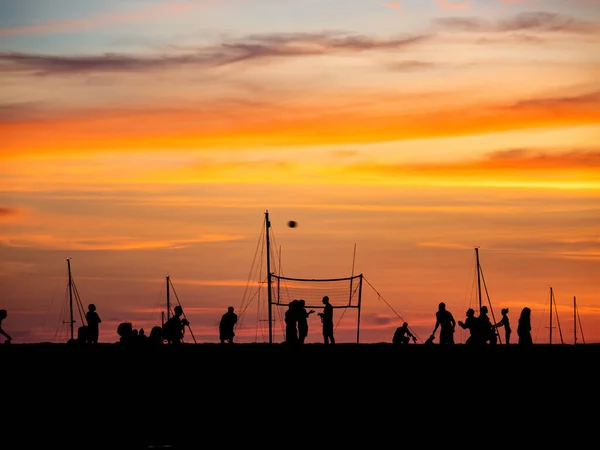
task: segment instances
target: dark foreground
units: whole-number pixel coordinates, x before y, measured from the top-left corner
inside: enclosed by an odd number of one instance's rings
[[[62,344],[0,345],[2,400],[1,448],[77,448],[136,449],[168,444],[175,448],[253,447],[290,448],[414,446],[428,448],[439,443],[481,448],[482,444],[466,445],[483,439],[485,445],[511,438],[503,447],[532,447],[542,445],[581,447],[599,436],[597,426],[600,373],[600,345],[535,345],[527,349],[517,345],[476,348],[465,346],[366,344],[307,345],[292,348],[282,344],[186,344],[178,348],[164,345],[157,348],[128,347],[115,344],[81,347]]]

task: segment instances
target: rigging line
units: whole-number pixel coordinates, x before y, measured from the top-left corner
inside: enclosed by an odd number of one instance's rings
[[[398,314],[394,309],[373,286],[363,274],[363,280],[367,282],[367,283],[373,290],[378,296],[378,298],[384,302],[396,315],[398,318],[404,322],[406,321],[403,317]],[[409,330],[416,336],[419,341],[423,342],[423,341],[414,330],[413,328],[409,326]]]
[[[184,318],[188,323],[187,327],[188,327],[191,336],[195,344],[197,344],[196,340],[191,327],[182,306],[178,296],[176,292],[171,278],[169,276],[169,284],[172,289],[178,304],[178,305],[182,307],[182,314]]]
[[[545,318],[545,314],[544,314],[546,310],[548,305],[547,300],[546,300],[543,307],[543,311],[544,313],[541,314],[539,320],[538,319],[538,324],[536,329],[534,342],[537,342],[542,322]]]
[[[553,302],[554,306],[556,320],[560,338],[561,342],[561,344],[564,344],[564,342],[561,328],[559,319],[558,310],[556,303],[554,292],[553,290],[552,292],[552,296],[551,301]]]
[[[583,344],[585,344],[585,339],[583,334],[583,330],[579,313],[579,309],[577,306],[576,312],[579,325],[580,330],[580,334],[582,341]]]
[[[74,281],[75,280],[72,280],[72,284],[73,288],[74,296],[81,323],[82,325],[86,325],[85,315],[85,311],[81,301],[79,293]]]
[[[368,280],[367,278],[363,276],[363,278],[367,283],[377,294],[380,300],[381,300],[395,313],[397,317],[403,321],[404,321],[404,318],[399,315],[394,309],[383,297],[374,287]]]
[[[480,271],[481,277],[488,302],[489,305],[493,323],[496,324],[496,321],[493,308],[491,302],[488,291],[486,282],[484,276],[483,271],[480,266]],[[494,327],[494,331],[497,337],[499,343],[503,343],[502,342],[499,330],[497,327]]]
[[[262,243],[264,242],[264,230],[266,217],[261,227],[263,231],[259,234],[259,238],[257,244],[250,269],[250,273],[248,274],[247,283],[242,297],[242,301],[240,305],[240,311],[243,307],[244,301],[248,292],[249,286],[251,282],[253,276],[253,272],[259,251],[263,247]],[[264,249],[261,253],[261,256],[264,251]]]
[[[65,289],[64,299],[58,320],[56,331],[54,337],[55,341],[57,339],[63,324],[65,323],[64,318],[66,314],[66,309],[68,302],[68,286],[66,286]]]
[[[470,268],[468,274],[469,272],[469,278],[467,278],[471,280],[471,290],[470,294],[468,298],[469,302],[468,303],[468,308],[471,308],[475,289],[476,273],[477,272],[473,269],[476,265],[475,261],[476,257],[474,252],[472,258],[470,265],[469,266]],[[464,298],[467,299],[467,297],[468,283],[466,284]]]
[[[248,299],[243,308],[240,312],[239,317],[238,324],[238,328],[243,328],[244,319],[246,315],[247,310],[256,298],[258,296],[260,296],[261,286],[260,287],[261,282],[259,282],[259,286],[256,290],[253,296]],[[258,305],[257,308],[258,310],[260,305]]]

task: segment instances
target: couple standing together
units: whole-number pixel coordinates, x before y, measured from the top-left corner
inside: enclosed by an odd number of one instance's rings
[[[303,344],[308,333],[308,317],[316,311],[313,310],[307,311],[305,305],[305,301],[302,299],[298,300],[294,300],[288,304],[288,309],[285,314],[286,332],[286,343],[298,343]],[[333,333],[333,306],[329,303],[329,296],[325,296],[321,299],[324,306],[323,312],[317,314],[321,317],[322,327],[322,331],[325,344],[335,344]]]

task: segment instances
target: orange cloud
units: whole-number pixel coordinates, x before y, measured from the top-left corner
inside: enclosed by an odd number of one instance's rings
[[[600,189],[600,151],[584,151],[560,153],[549,153],[526,150],[514,150],[490,154],[489,159],[435,164],[388,164],[364,163],[351,168],[356,177],[370,175],[379,178],[386,176],[391,180],[402,180],[434,185],[451,185],[462,186],[475,185],[504,187],[526,187]]]
[[[231,149],[275,145],[314,145],[380,142],[408,139],[466,135],[541,127],[560,127],[596,124],[600,123],[600,93],[592,93],[578,96],[535,99],[517,102],[506,106],[490,104],[425,112],[408,112],[397,109],[397,105],[388,98],[372,99],[375,110],[335,106],[313,102],[287,106],[283,110],[274,105],[267,105],[258,109],[252,104],[223,105],[222,111],[217,104],[212,110],[151,110],[79,111],[59,118],[43,120],[17,119],[0,124],[4,148],[1,152],[3,158],[19,158],[26,154],[49,155],[73,153],[168,150],[176,149],[191,150],[227,148]]]
[[[66,20],[47,21],[36,25],[13,27],[0,29],[0,36],[34,35],[41,34],[64,33],[76,32],[103,27],[108,25],[130,23],[143,21],[175,14],[181,15],[189,11],[203,2],[191,1],[189,2],[173,2],[158,4],[145,9],[127,13],[109,13],[95,16]]]

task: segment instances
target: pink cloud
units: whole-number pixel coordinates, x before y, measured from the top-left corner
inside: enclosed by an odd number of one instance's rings
[[[469,4],[467,2],[463,1],[438,0],[435,1],[443,8],[446,9],[465,9],[469,8]]]
[[[125,13],[110,13],[93,16],[64,20],[53,20],[33,25],[4,28],[0,28],[0,36],[9,36],[39,34],[64,33],[93,29],[113,24],[119,24],[137,22],[163,17],[166,15],[179,15],[188,12],[194,8],[200,6],[203,2],[195,1],[188,2],[173,2],[158,4],[136,11]]]
[[[386,2],[383,2],[382,5],[388,7],[396,9],[402,9],[402,6],[399,1],[390,1]]]

